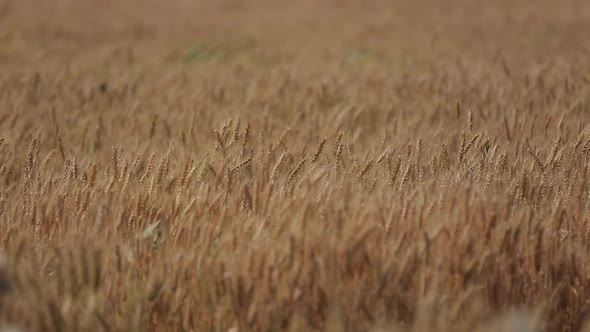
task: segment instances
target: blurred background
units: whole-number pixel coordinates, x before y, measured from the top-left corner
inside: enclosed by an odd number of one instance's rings
[[[398,64],[406,66],[418,65],[425,59],[432,65],[432,58],[449,59],[459,56],[464,62],[495,60],[500,54],[511,66],[519,66],[540,59],[580,55],[587,56],[589,44],[586,36],[590,26],[590,2],[581,0],[550,1],[501,0],[485,1],[461,0],[438,1],[334,0],[325,1],[215,0],[190,1],[186,0],[54,0],[48,1],[26,0],[0,0],[0,65],[4,70],[15,69],[34,60],[43,68],[52,63],[75,65],[81,61],[85,67],[118,64],[129,65],[148,62],[172,64],[242,62],[264,66],[271,64],[291,63],[332,65],[357,64],[387,66]]]

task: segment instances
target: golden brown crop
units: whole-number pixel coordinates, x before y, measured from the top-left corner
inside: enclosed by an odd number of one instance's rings
[[[590,3],[576,0],[343,1],[132,0],[76,1],[0,0],[0,331],[14,327],[27,331],[568,331],[589,330],[590,224],[590,112]]]

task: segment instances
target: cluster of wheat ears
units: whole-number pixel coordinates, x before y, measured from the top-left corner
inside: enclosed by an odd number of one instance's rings
[[[586,329],[590,305],[590,127],[590,61],[581,30],[590,29],[588,8],[573,0],[561,3],[493,0],[485,6],[459,0],[434,5],[426,1],[404,2],[304,1],[289,5],[257,0],[246,6],[230,0],[191,3],[175,0],[162,7],[157,1],[90,2],[49,1],[58,19],[48,19],[45,5],[31,0],[3,1],[0,29],[0,331],[577,331]],[[232,47],[241,28],[250,46]],[[191,48],[191,42],[203,35],[214,37]]]

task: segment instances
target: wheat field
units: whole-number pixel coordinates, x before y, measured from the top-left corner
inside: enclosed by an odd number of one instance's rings
[[[0,331],[501,331],[590,331],[590,127],[590,5],[587,1],[353,0],[299,1],[239,0],[0,0]]]

